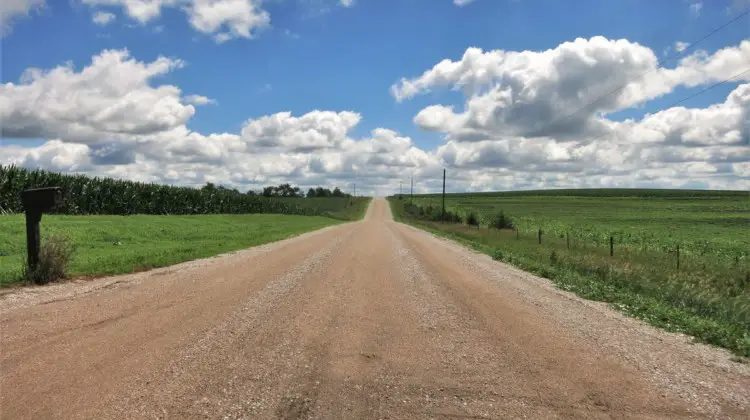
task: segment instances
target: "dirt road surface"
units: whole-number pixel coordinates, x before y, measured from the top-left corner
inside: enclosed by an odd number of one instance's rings
[[[374,199],[365,220],[306,234],[292,239],[210,259],[132,275],[12,291],[1,296],[0,413],[1,419],[122,418],[324,419],[551,418],[750,418],[750,367],[731,361],[728,353],[626,318],[603,304],[586,301],[553,288],[550,283],[413,228],[393,222],[387,202]]]

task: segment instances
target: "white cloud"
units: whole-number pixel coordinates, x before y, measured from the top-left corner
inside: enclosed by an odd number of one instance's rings
[[[260,2],[256,0],[194,0],[187,8],[190,23],[198,31],[208,34],[213,34],[217,42],[223,42],[229,39],[238,37],[247,38],[253,38],[255,31],[268,27],[270,23],[270,16],[268,12],[260,8]]]
[[[92,6],[118,6],[122,7],[127,15],[132,18],[143,24],[159,17],[163,8],[176,6],[184,2],[181,0],[82,0],[83,3]]]
[[[361,118],[359,114],[351,112],[336,112],[315,110],[299,118],[292,116],[290,112],[283,112],[247,121],[242,130],[242,137],[249,145],[259,148],[280,148],[284,150],[303,151],[341,147],[347,139],[347,133],[360,122]]]
[[[264,29],[270,25],[270,14],[261,8],[261,0],[81,0],[86,4],[93,6],[114,6],[121,7],[129,17],[143,24],[147,23],[160,17],[163,9],[171,7],[178,7],[186,13],[190,25],[196,30],[204,34],[211,35],[218,44],[236,38],[254,38],[257,31]]]
[[[29,167],[42,167],[50,170],[64,172],[81,171],[90,170],[89,153],[88,146],[80,144],[65,143],[59,140],[50,140],[44,144],[31,150],[24,156],[23,165]]]
[[[429,168],[437,172],[438,161],[433,155],[416,147],[410,139],[390,130],[379,128],[363,138],[353,138],[351,132],[362,120],[356,112],[314,110],[301,115],[283,112],[247,120],[239,133],[218,133],[202,134],[188,129],[186,125],[195,108],[187,103],[201,104],[211,102],[209,98],[198,95],[181,96],[176,86],[154,86],[152,78],[180,66],[182,61],[162,58],[150,63],[140,62],[130,57],[126,51],[104,51],[93,58],[91,64],[76,72],[71,63],[46,71],[30,68],[20,84],[5,84],[0,91],[0,118],[13,123],[3,125],[3,136],[50,139],[39,147],[0,146],[0,164],[14,163],[27,166],[154,182],[198,185],[208,181],[245,188],[286,181],[305,186],[326,185],[345,186],[357,180],[359,192],[391,183],[405,170],[423,173]]]
[[[668,93],[678,86],[692,87],[729,78],[750,61],[750,40],[743,41],[738,46],[724,48],[711,55],[700,50],[682,59],[675,68],[657,68],[658,60],[653,51],[641,45],[624,40],[613,41],[602,37],[565,42],[556,48],[540,52],[528,51],[521,52],[497,50],[485,52],[476,48],[468,48],[460,61],[443,60],[417,78],[404,79],[390,88],[393,95],[399,102],[443,86],[462,91],[466,99],[463,112],[456,113],[440,107],[440,120],[457,128],[449,132],[452,138],[466,141],[479,140],[489,135],[532,136],[554,135],[558,139],[578,139],[582,134],[597,135],[608,131],[608,124],[600,115],[628,108]],[[430,107],[419,113],[415,119],[417,124],[431,130],[438,129],[435,121],[426,119],[428,113],[434,113],[437,109]],[[748,73],[743,80],[750,80]]]
[[[5,35],[9,33],[12,27],[12,22],[20,17],[28,16],[30,12],[36,10],[45,6],[45,0],[3,0],[0,4],[0,35]]]
[[[93,14],[92,21],[96,24],[101,26],[105,26],[114,21],[116,17],[113,13],[100,11]]]
[[[217,104],[216,100],[200,95],[189,95],[184,97],[184,101],[190,104],[200,106],[200,105]]]
[[[597,62],[611,63],[610,69],[626,68],[612,78],[633,84],[634,75],[647,68],[654,54],[638,44],[599,41],[592,46],[585,43],[533,54],[507,53],[502,61],[488,53],[469,51],[461,63],[445,62],[426,72],[428,77],[409,80],[417,94],[440,87],[459,88],[466,96],[463,110],[444,105],[427,106],[414,117],[415,125],[444,134],[444,143],[431,150],[418,147],[412,139],[388,128],[375,128],[362,137],[352,135],[363,119],[359,113],[347,110],[314,110],[299,114],[281,112],[247,119],[238,132],[199,133],[186,128],[198,105],[212,102],[202,95],[183,95],[177,86],[155,84],[155,78],[182,66],[181,60],[164,58],[142,63],[123,51],[102,51],[88,66],[76,71],[71,63],[48,70],[28,69],[20,83],[0,85],[0,117],[4,136],[50,139],[39,147],[0,146],[0,162],[151,182],[197,185],[212,182],[244,189],[287,181],[304,187],[322,185],[346,187],[356,181],[358,192],[389,194],[413,173],[418,181],[418,191],[439,190],[443,166],[448,168],[452,190],[476,190],[566,187],[658,186],[750,189],[750,83],[739,83],[724,101],[704,108],[675,107],[632,120],[610,121],[601,113],[589,113],[576,124],[557,127],[538,137],[528,136],[538,119],[549,121],[554,114],[543,117],[532,114],[536,109],[567,113],[577,101],[591,100],[588,84],[603,84],[594,78],[606,73]],[[704,83],[723,73],[744,56],[742,45],[711,54],[701,53],[686,59],[659,80],[672,85]],[[655,91],[647,84],[606,103],[601,109],[620,109]]]
[[[414,118],[412,122],[424,129],[432,131],[447,132],[451,131],[457,127],[461,122],[461,117],[455,114],[452,107],[440,105],[432,105],[420,111]]]
[[[354,5],[355,1],[356,0],[339,0],[339,3],[344,7],[350,7]]]
[[[170,85],[152,86],[153,79],[183,65],[182,61],[161,57],[150,63],[139,62],[130,57],[128,50],[106,50],[93,58],[91,64],[76,73],[71,62],[47,71],[34,68],[26,69],[19,84],[9,83],[0,86],[0,118],[3,122],[2,136],[26,138],[61,138],[66,141],[82,143],[101,142],[113,137],[159,132],[184,124],[195,112],[194,106],[181,103],[179,88]]]
[[[680,52],[681,52],[688,48],[690,45],[689,43],[680,41],[677,41],[674,47],[675,51]]]
[[[461,7],[469,4],[473,2],[475,0],[453,0],[454,5]]]
[[[750,60],[750,40],[709,54],[699,51],[681,60],[674,69],[656,68],[658,61],[650,49],[624,40],[612,41],[597,37],[588,40],[579,39],[546,51],[488,51],[470,48],[459,61],[443,60],[416,78],[402,80],[390,88],[394,98],[404,100],[442,87],[461,91],[466,99],[462,111],[443,105],[430,105],[414,116],[414,123],[424,129],[444,133],[445,143],[437,148],[435,155],[445,165],[476,176],[485,181],[470,181],[470,185],[492,185],[510,188],[569,186],[627,186],[646,185],[679,186],[694,181],[721,188],[741,188],[750,186],[750,179],[739,176],[730,166],[750,161],[750,83],[739,84],[723,103],[696,109],[677,107],[650,114],[638,120],[612,121],[606,118],[607,113],[629,108],[670,92],[677,86],[694,87],[725,79],[745,68]],[[614,93],[596,101],[599,96],[608,92]]]

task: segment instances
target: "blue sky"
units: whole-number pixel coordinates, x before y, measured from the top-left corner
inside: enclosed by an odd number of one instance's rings
[[[397,102],[389,89],[402,78],[415,79],[444,59],[459,60],[470,46],[484,50],[535,51],[553,50],[566,41],[601,36],[611,40],[622,39],[650,48],[661,60],[674,52],[675,43],[696,40],[738,15],[748,4],[738,0],[694,1],[679,0],[661,1],[632,0],[586,1],[476,0],[459,8],[452,0],[358,0],[346,8],[336,0],[270,0],[259,4],[270,16],[270,26],[254,31],[254,39],[238,37],[217,44],[212,33],[197,32],[179,7],[163,7],[159,16],[143,24],[129,16],[121,5],[87,4],[97,0],[47,0],[44,6],[12,19],[12,27],[2,39],[2,81],[17,83],[25,68],[51,69],[71,61],[77,72],[91,63],[92,57],[107,49],[127,49],[136,61],[148,63],[162,56],[184,59],[185,66],[150,80],[151,84],[178,86],[183,95],[198,94],[213,99],[218,103],[199,107],[185,126],[199,133],[239,133],[246,121],[288,110],[297,117],[314,110],[355,111],[363,118],[348,134],[356,139],[368,136],[373,129],[383,127],[410,138],[414,146],[429,153],[444,144],[449,136],[445,132],[426,130],[412,121],[421,110],[433,104],[454,105],[459,112],[468,98],[452,88],[430,89],[407,100]],[[656,112],[677,99],[706,86],[702,84],[692,87],[678,86],[664,94],[618,110],[609,119],[640,118],[645,114]],[[736,46],[750,37],[750,21],[745,17],[695,46],[710,55],[721,48]],[[703,108],[725,100],[740,81],[710,91],[684,105]],[[50,138],[21,139],[5,136],[5,145],[38,146]],[[92,23],[92,15],[100,10],[115,14],[115,20],[104,26]],[[662,64],[674,68],[676,59]]]

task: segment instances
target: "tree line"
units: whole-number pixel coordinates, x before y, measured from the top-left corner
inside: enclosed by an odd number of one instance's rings
[[[333,190],[324,187],[310,188],[305,195],[300,187],[294,186],[288,183],[284,183],[277,186],[267,186],[258,191],[250,190],[246,192],[246,195],[252,196],[275,197],[311,198],[316,197],[352,197],[352,195],[344,192],[336,186]],[[216,186],[208,182],[202,189],[227,189],[226,187],[220,186]]]

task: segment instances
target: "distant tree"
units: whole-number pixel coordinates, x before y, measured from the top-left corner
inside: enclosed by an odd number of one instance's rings
[[[304,195],[299,187],[292,187],[290,184],[287,183],[276,186],[268,186],[263,188],[262,195],[268,197],[303,197]]]
[[[335,187],[332,193],[332,196],[335,197],[343,197],[343,192],[337,187]]]
[[[248,196],[257,196],[257,194],[254,190],[250,189],[251,190],[248,190],[245,194]]]
[[[316,192],[314,188],[309,188],[309,189],[306,195],[309,199],[310,198],[316,197]]]
[[[210,182],[208,182],[201,188],[202,190],[211,191],[216,190],[216,185]]]

